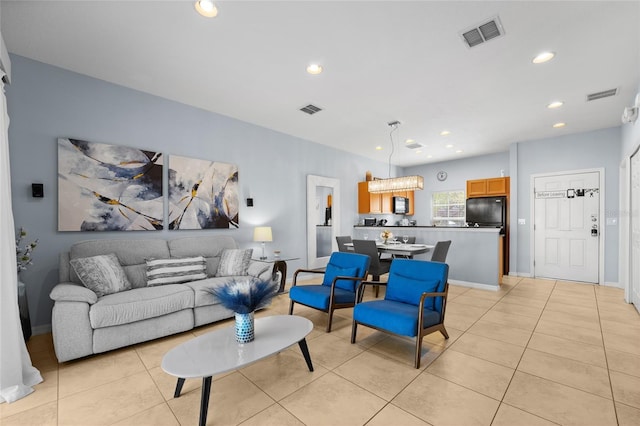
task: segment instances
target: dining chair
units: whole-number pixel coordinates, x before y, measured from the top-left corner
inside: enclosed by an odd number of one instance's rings
[[[369,240],[353,240],[354,252],[369,256],[371,260],[370,262],[369,273],[372,277],[373,281],[380,281],[380,276],[389,272],[392,263],[392,259],[380,259],[376,242]],[[375,285],[375,296],[378,297],[379,291],[379,287]]]
[[[333,252],[326,267],[322,270],[314,269],[299,269],[294,272],[293,283],[289,293],[290,300],[289,315],[293,315],[294,305],[296,303],[328,313],[327,333],[331,331],[333,312],[337,309],[353,307],[356,301],[356,290],[360,282],[366,279],[370,262],[369,256],[353,253]],[[297,281],[299,273],[324,274],[322,284],[304,284],[298,285]]]
[[[438,241],[435,246],[432,254],[431,261],[441,262],[445,262],[451,242],[450,239],[446,241]]]
[[[351,236],[336,236],[337,245],[340,252],[346,252],[350,251],[345,245],[346,243],[350,243],[353,241],[352,240]]]
[[[359,324],[385,332],[397,335],[415,337],[415,348],[414,365],[416,369],[420,367],[422,339],[426,335],[438,331],[448,340],[449,336],[444,325],[446,303],[448,291],[448,267],[446,263],[407,259],[395,259],[392,264],[387,283],[362,282],[358,289],[357,302],[354,308],[353,315],[351,343],[356,343],[357,328]],[[386,286],[385,296],[383,300],[375,300],[362,302],[362,293],[367,285],[382,285]]]

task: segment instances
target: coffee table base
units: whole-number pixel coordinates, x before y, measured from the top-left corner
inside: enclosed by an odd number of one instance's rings
[[[210,396],[210,392],[212,380],[212,376],[208,376],[203,378],[201,394],[201,402],[199,420],[199,426],[205,426],[208,413],[208,407]],[[306,341],[306,337],[298,342],[298,343],[307,365],[310,372],[314,371],[310,355]],[[180,396],[185,380],[184,378],[178,378],[174,394],[174,398],[178,398]]]

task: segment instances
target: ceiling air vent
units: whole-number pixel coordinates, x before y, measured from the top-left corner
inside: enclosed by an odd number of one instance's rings
[[[462,32],[461,35],[469,48],[474,47],[487,41],[504,35],[504,31],[498,15],[488,21],[482,23]]]
[[[615,89],[611,89],[599,92],[593,93],[587,95],[587,101],[591,101],[608,97],[617,95],[617,88],[613,88]]]
[[[320,111],[322,111],[322,109],[314,105],[310,104],[309,104],[305,106],[301,108],[300,107],[300,111],[307,113],[307,114],[312,115]]]

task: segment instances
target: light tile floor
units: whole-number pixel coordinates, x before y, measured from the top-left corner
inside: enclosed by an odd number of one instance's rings
[[[451,286],[446,321],[450,337],[447,341],[438,333],[425,337],[421,369],[412,368],[413,342],[360,327],[356,345],[349,344],[352,309],[336,311],[332,333],[325,333],[326,314],[296,305],[295,313],[313,320],[315,327],[307,339],[316,371],[309,373],[297,346],[238,371],[214,377],[208,425],[540,425],[563,424],[592,425],[640,425],[640,317],[633,306],[624,303],[622,290],[578,283],[506,277],[498,292]],[[162,355],[181,342],[216,328],[232,325],[232,321],[225,321],[170,337],[59,365],[53,352],[51,335],[34,336],[27,344],[34,363],[45,379],[30,396],[11,404],[0,404],[1,425],[197,425],[201,380],[187,380],[181,398],[173,399],[175,380],[160,369]],[[288,295],[283,294],[258,316],[288,313]]]

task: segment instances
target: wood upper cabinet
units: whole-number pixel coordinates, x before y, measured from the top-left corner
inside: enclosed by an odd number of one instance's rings
[[[369,213],[382,213],[381,194],[373,193],[369,193],[368,188],[368,181],[358,182],[358,213],[364,214]]]
[[[392,193],[369,193],[368,188],[368,181],[358,182],[358,213],[363,214],[375,213],[376,214],[391,214],[393,209],[392,206],[392,196],[401,196],[409,199],[409,211],[407,215],[414,215],[414,191],[403,191]]]
[[[509,196],[510,188],[510,177],[497,177],[499,178],[494,178],[471,180],[467,180],[467,198],[493,196]]]

